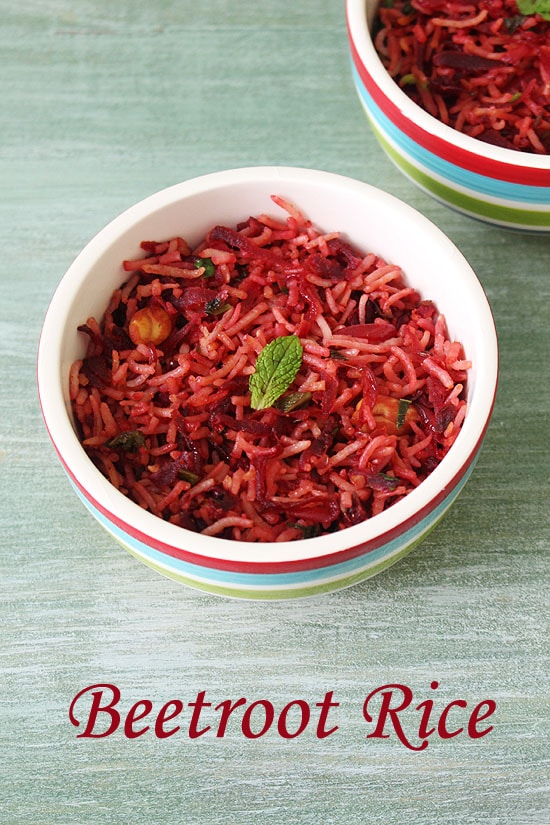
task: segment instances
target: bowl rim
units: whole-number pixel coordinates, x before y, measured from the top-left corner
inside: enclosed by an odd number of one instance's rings
[[[327,171],[286,166],[253,166],[215,172],[189,179],[161,190],[139,201],[114,218],[87,243],[69,267],[56,288],[46,312],[39,341],[37,363],[37,386],[42,415],[52,443],[69,477],[94,507],[126,533],[145,541],[151,536],[156,548],[180,558],[198,557],[211,567],[218,563],[254,566],[286,564],[333,558],[345,552],[359,554],[359,548],[381,546],[388,538],[402,533],[404,524],[415,525],[450,493],[475,458],[489,422],[495,399],[498,379],[498,349],[496,331],[489,302],[475,273],[453,242],[431,221],[415,209],[394,196],[367,183]],[[478,324],[483,325],[485,347],[478,361],[479,374],[471,406],[456,442],[442,461],[418,487],[379,515],[336,533],[290,542],[249,543],[202,535],[169,523],[146,511],[114,487],[91,462],[79,441],[72,424],[64,395],[62,364],[62,347],[64,308],[71,306],[71,298],[79,288],[92,264],[119,236],[148,215],[182,199],[234,185],[252,184],[260,180],[273,187],[304,183],[339,188],[383,201],[395,211],[400,220],[413,221],[418,228],[429,233],[435,249],[443,251],[460,269],[474,298]],[[52,376],[52,361],[57,368]]]
[[[349,38],[364,68],[380,91],[399,111],[405,118],[428,135],[434,136],[445,143],[483,159],[490,158],[505,165],[533,170],[550,172],[550,156],[518,151],[492,145],[460,132],[434,117],[408,97],[386,70],[374,46],[367,20],[367,10],[368,0],[346,0],[346,15]]]

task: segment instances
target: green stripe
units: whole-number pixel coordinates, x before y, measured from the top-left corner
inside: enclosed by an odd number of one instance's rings
[[[486,218],[503,223],[519,225],[526,228],[533,227],[550,227],[550,212],[515,208],[483,201],[451,188],[432,178],[405,159],[386,139],[369,116],[370,124],[380,144],[391,159],[403,172],[420,186],[437,198],[447,202],[460,210],[481,218]]]
[[[147,566],[164,576],[194,589],[222,596],[249,600],[270,601],[295,599],[319,595],[351,586],[376,575],[400,560],[422,542],[435,526],[442,515],[421,536],[394,555],[381,561],[374,565],[349,576],[298,588],[265,590],[261,589],[243,589],[201,581],[184,575],[177,571],[165,568],[139,554],[118,538],[114,537],[121,546],[132,555]]]

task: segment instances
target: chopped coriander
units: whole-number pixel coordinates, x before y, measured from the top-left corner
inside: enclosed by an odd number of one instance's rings
[[[391,484],[393,489],[398,486],[399,482],[399,479],[394,476],[381,472],[377,474],[379,475],[378,476],[385,481]]]
[[[204,268],[204,272],[203,277],[206,278],[212,277],[216,271],[216,267],[211,258],[207,258],[197,257],[194,262],[195,269]]]
[[[400,86],[415,85],[420,88],[424,89],[428,89],[429,85],[429,81],[422,81],[412,73],[409,73],[402,76],[399,82]]]
[[[320,535],[321,531],[320,525],[316,524],[312,525],[302,525],[298,523],[287,522],[287,526],[297,529],[301,531],[304,539],[316,537],[316,536]]]

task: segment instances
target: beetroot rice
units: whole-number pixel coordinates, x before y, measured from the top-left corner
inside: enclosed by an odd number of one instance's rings
[[[482,0],[476,4],[455,0],[381,0],[375,23],[375,47],[388,72],[409,97],[437,119],[463,133],[500,147],[538,154],[550,154],[550,22],[537,14],[520,14],[516,0]]]
[[[370,518],[407,495],[431,473],[454,443],[466,413],[465,386],[468,367],[461,344],[450,340],[442,314],[407,283],[398,266],[352,248],[337,232],[322,234],[291,204],[274,195],[272,199],[289,215],[280,222],[267,215],[252,217],[235,228],[215,226],[194,250],[181,238],[142,242],[144,257],[123,263],[128,279],[112,296],[102,321],[90,318],[78,329],[88,336],[87,355],[73,364],[70,375],[71,404],[83,447],[109,481],[140,506],[177,525],[208,535],[251,542],[293,540],[338,530]],[[264,347],[277,337],[297,335],[304,351],[296,378],[279,399],[266,409],[251,410],[249,378]]]

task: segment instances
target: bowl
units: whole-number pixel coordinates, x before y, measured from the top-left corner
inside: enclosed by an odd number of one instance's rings
[[[388,156],[403,173],[423,190],[451,208],[477,219],[503,227],[544,233],[550,231],[550,157],[498,147],[461,133],[432,116],[409,98],[387,72],[374,47],[371,32],[378,4],[377,0],[346,0],[347,25],[353,77],[356,89],[373,132]]]
[[[254,167],[213,173],[169,187],[134,205],[113,220],[86,245],[63,276],[47,310],[40,339],[37,366],[38,391],[44,420],[56,452],[79,498],[98,521],[125,549],[156,571],[199,590],[230,597],[263,600],[301,598],[346,587],[388,568],[421,541],[455,500],[473,469],[490,417],[497,385],[497,341],[490,308],[477,276],[452,242],[424,216],[394,197],[362,182],[323,171],[280,167]],[[285,542],[249,543],[196,533],[167,522],[146,511],[112,486],[87,456],[77,437],[69,399],[69,370],[74,360],[84,356],[87,337],[76,330],[90,315],[101,318],[112,292],[128,278],[120,262],[139,255],[140,241],[182,235],[193,245],[215,224],[234,225],[250,216],[269,211],[281,218],[269,196],[277,194],[294,203],[323,231],[341,230],[350,242],[364,252],[371,251],[402,266],[409,283],[435,302],[446,317],[450,335],[464,344],[466,356],[473,363],[467,385],[467,414],[458,438],[432,474],[407,496],[371,519],[331,534]]]

